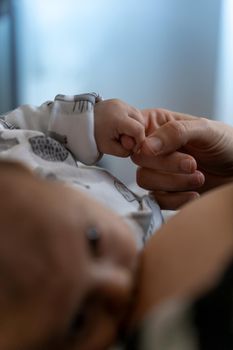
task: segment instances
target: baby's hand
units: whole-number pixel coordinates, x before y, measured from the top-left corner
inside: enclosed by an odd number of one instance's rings
[[[140,148],[145,138],[145,125],[144,118],[141,112],[135,108],[130,106],[122,101],[114,99],[98,102],[95,106],[95,137],[98,149],[102,153],[123,157],[127,157],[133,152],[137,152]]]

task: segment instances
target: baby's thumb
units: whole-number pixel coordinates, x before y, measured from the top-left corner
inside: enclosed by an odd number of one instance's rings
[[[133,151],[136,145],[136,143],[133,137],[126,135],[122,135],[120,139],[120,142],[123,148],[129,151]]]

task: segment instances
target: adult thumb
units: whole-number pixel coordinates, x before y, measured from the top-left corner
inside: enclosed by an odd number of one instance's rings
[[[207,145],[211,142],[212,136],[211,128],[209,126],[209,121],[204,118],[197,118],[190,120],[173,120],[168,122],[160,127],[152,134],[151,134],[146,138],[144,148],[156,155],[160,154],[164,154],[171,153],[179,149],[184,146],[188,143],[193,142],[197,142],[202,145]]]

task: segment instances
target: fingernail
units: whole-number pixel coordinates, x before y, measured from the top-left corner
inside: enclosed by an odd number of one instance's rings
[[[200,194],[197,192],[193,192],[190,196],[190,200],[192,200],[196,199],[200,197]]]
[[[197,186],[201,186],[203,185],[205,181],[205,177],[204,176],[201,172],[196,172],[196,173],[193,179],[193,184]]]
[[[185,159],[180,162],[180,166],[182,170],[188,173],[192,173],[194,169],[193,168],[193,162],[189,159]]]
[[[161,151],[163,145],[161,140],[159,138],[155,137],[151,137],[147,139],[147,145],[151,150],[153,153],[157,153]]]

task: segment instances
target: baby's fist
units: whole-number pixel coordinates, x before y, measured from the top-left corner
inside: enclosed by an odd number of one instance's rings
[[[129,156],[132,152],[136,152],[141,146],[145,138],[145,127],[144,118],[141,112],[135,108],[130,106],[124,102],[117,99],[112,99],[99,102],[95,105],[95,137],[98,149],[102,153],[123,157]]]

